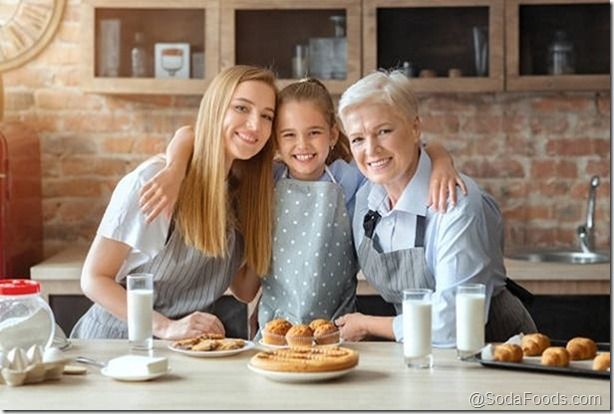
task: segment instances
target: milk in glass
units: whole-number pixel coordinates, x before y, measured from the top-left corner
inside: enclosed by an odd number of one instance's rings
[[[142,273],[128,276],[127,291],[127,311],[128,333],[129,340],[133,349],[140,350],[148,350],[153,348],[153,335],[152,331],[153,317],[153,275]]]
[[[458,357],[462,359],[471,359],[484,346],[485,340],[485,286],[482,284],[466,284],[458,287],[456,298],[456,330],[457,352]]]
[[[432,364],[432,306],[431,299],[432,291],[428,289],[411,289],[403,291],[403,338],[404,358],[407,366],[415,368],[430,368]]]

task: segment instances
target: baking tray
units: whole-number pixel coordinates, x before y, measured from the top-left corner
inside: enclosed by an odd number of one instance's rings
[[[480,354],[475,355],[479,362],[484,366],[491,368],[505,369],[521,371],[536,372],[540,373],[564,375],[581,377],[596,378],[610,380],[611,376],[609,371],[595,371],[591,369],[592,364],[592,360],[582,361],[571,361],[569,367],[558,367],[544,366],[539,363],[540,357],[525,357],[522,362],[518,363],[510,362],[504,362],[488,360],[482,360]],[[599,351],[610,351],[610,343],[597,343]],[[565,346],[567,341],[557,340],[551,340],[552,346]]]

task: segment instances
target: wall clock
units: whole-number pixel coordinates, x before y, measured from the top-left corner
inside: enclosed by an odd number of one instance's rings
[[[21,66],[32,58],[44,48],[52,37],[60,21],[66,0],[0,0],[0,73]]]

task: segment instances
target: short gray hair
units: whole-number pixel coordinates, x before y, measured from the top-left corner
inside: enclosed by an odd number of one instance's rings
[[[396,70],[391,72],[378,71],[370,74],[359,80],[347,89],[341,96],[338,107],[338,113],[340,117],[350,108],[359,106],[363,104],[371,104],[380,103],[389,105],[408,119],[412,119],[418,116],[418,104],[417,99],[412,90],[410,80],[401,72]]]

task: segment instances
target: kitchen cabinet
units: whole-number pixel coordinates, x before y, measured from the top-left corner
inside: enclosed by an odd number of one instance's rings
[[[250,64],[272,68],[278,75],[280,89],[302,76],[293,76],[292,61],[296,54],[296,46],[305,46],[309,51],[309,69],[311,74],[323,73],[318,78],[323,81],[331,93],[339,94],[361,77],[360,54],[360,19],[361,11],[360,2],[353,0],[298,0],[292,1],[270,0],[226,0],[221,3],[221,67],[225,68],[237,64]],[[341,70],[329,69],[329,65],[337,67],[341,65]],[[335,33],[337,20],[340,33]],[[333,44],[336,34],[340,41]],[[334,62],[337,58],[341,60],[337,66]],[[330,49],[338,53],[326,53]],[[346,51],[344,60],[342,50]]]
[[[215,0],[178,0],[170,1],[146,0],[119,2],[112,0],[85,0],[82,5],[82,39],[84,62],[82,80],[83,89],[88,92],[108,93],[157,94],[201,94],[211,78],[219,71],[219,2]],[[132,77],[131,50],[138,37],[145,54],[145,75],[140,77]],[[171,50],[173,54],[155,56],[156,43],[176,45]],[[155,68],[156,60],[160,61],[161,71],[168,78],[155,78]],[[190,77],[179,77],[184,67]],[[189,45],[189,50],[177,48],[179,44]]]
[[[506,0],[505,6],[506,20],[506,89],[511,91],[542,90],[607,90],[610,86],[610,4],[604,0]]]
[[[85,59],[82,78],[84,91],[119,94],[201,94],[213,76],[221,69],[237,64],[250,64],[269,67],[277,73],[282,88],[302,76],[306,71],[294,68],[307,67],[312,76],[320,78],[334,95],[338,95],[362,76],[380,68],[401,68],[412,76],[413,89],[419,93],[479,93],[532,90],[609,90],[610,34],[609,4],[604,0],[281,0],[129,0],[122,2],[111,0],[84,0],[82,7],[83,48]],[[201,70],[190,70],[190,78],[160,78],[153,75],[154,43],[184,43],[190,45],[190,60],[205,60]],[[557,32],[563,32],[575,55],[574,74],[552,74],[548,72],[549,49]],[[139,32],[148,60],[146,77],[131,77],[131,51]],[[119,50],[108,52],[108,29],[101,29],[110,20],[119,21]],[[110,72],[106,69],[104,56],[115,54],[118,62]],[[312,54],[311,59],[296,59],[307,52]]]
[[[363,65],[365,74],[380,68],[386,69],[400,67],[406,62],[410,63],[413,88],[417,92],[487,92],[502,91],[504,86],[503,49],[503,0],[440,0],[434,1],[412,0],[364,0],[363,5]]]

